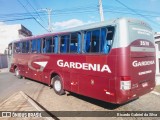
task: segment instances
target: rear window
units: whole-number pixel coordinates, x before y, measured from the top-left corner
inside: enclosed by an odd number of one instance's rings
[[[138,24],[130,24],[129,27],[129,37],[130,43],[136,40],[140,39],[144,40],[148,40],[152,42],[153,42],[153,35],[152,31],[149,27]]]

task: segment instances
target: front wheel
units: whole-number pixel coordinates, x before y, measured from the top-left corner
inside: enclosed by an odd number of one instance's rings
[[[61,79],[58,75],[52,78],[52,86],[56,94],[61,95],[65,94],[65,90],[64,92],[62,81]]]
[[[15,69],[15,74],[18,79],[21,79],[22,77],[19,72],[19,70],[17,66]]]

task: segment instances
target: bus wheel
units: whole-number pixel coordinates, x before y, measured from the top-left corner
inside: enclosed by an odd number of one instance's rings
[[[19,72],[19,70],[17,66],[15,69],[15,74],[17,78],[21,79],[22,77]]]
[[[61,95],[65,94],[65,90],[64,92],[62,81],[61,79],[58,75],[52,78],[52,86],[56,94]]]

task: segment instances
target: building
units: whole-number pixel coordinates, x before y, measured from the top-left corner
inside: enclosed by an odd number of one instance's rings
[[[159,86],[160,84],[160,32],[156,32],[155,37],[154,35],[155,39],[155,43],[156,53],[156,82]]]
[[[0,24],[0,42],[1,40],[0,45],[0,52],[2,55],[5,51],[5,50],[10,42],[17,39],[23,38],[28,36],[32,36],[32,32],[30,31],[22,25],[21,24],[9,25],[4,24]]]
[[[5,68],[9,67],[8,66],[7,55],[1,54],[0,55],[0,69]]]
[[[155,41],[156,53],[156,74],[160,74],[160,32],[158,33],[156,33],[154,37],[155,37]]]

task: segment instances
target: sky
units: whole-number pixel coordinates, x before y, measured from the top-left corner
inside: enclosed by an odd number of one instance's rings
[[[87,24],[98,22],[100,22],[100,17],[98,9],[98,0],[9,0],[11,1],[5,0],[0,0],[0,23],[1,25],[6,24],[22,24],[28,29],[35,35],[44,34],[48,32],[48,17],[47,12],[43,9],[51,9],[52,11],[51,17],[51,21],[53,32],[57,31],[71,27]],[[123,17],[128,17],[137,18],[149,23],[155,32],[160,32],[160,0],[102,0],[104,15],[105,20],[106,20]]]

